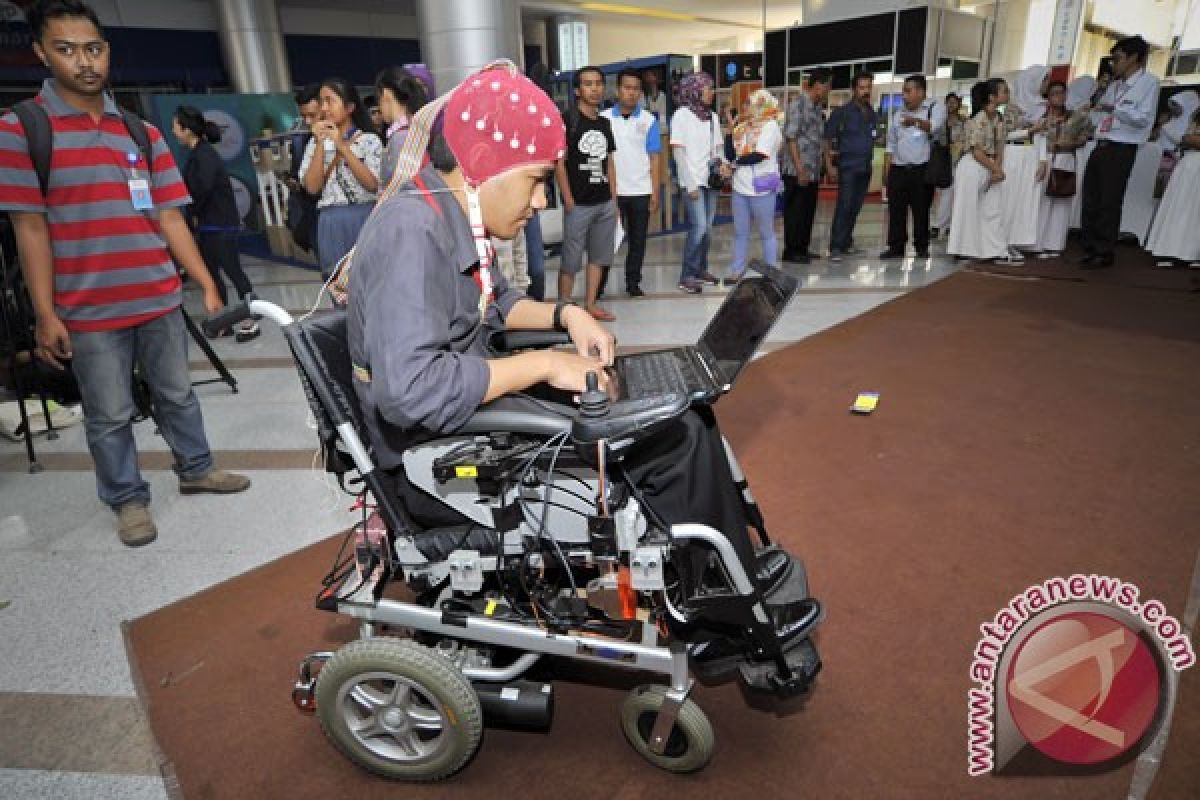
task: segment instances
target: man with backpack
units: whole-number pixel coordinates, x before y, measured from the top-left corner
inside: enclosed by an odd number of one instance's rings
[[[69,359],[82,396],[87,440],[95,465],[98,495],[117,515],[119,536],[124,545],[139,546],[153,541],[158,533],[149,511],[150,488],[140,474],[131,421],[135,413],[133,373],[135,362],[155,395],[159,428],[173,451],[181,493],[232,493],[248,489],[249,478],[215,469],[188,369],[187,332],[181,310],[182,284],[172,256],[203,291],[205,307],[213,314],[222,307],[218,290],[199,253],[180,209],[191,201],[160,131],[120,109],[105,90],[109,68],[109,48],[94,11],[81,0],[42,0],[28,12],[36,54],[52,73],[37,97],[0,119],[0,211],[11,212],[23,270],[36,315],[37,357],[59,369]]]
[[[309,140],[312,136],[312,127],[318,121],[320,114],[319,83],[312,83],[301,88],[294,96],[300,114],[293,130],[289,135],[291,162],[287,183],[289,191],[286,223],[297,246],[312,253],[319,259],[316,252],[317,204],[319,196],[308,193],[304,187],[300,174],[302,158]]]

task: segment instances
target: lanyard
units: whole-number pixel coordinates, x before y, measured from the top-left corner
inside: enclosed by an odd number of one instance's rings
[[[466,194],[468,203],[469,219],[473,236],[479,257],[479,265],[473,276],[480,289],[479,309],[482,316],[494,299],[494,284],[491,271],[494,252],[490,239],[486,234],[477,190],[469,188]]]

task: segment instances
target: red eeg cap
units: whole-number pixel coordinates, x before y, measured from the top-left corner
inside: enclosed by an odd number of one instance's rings
[[[529,164],[552,164],[565,154],[566,136],[561,114],[550,98],[512,65],[488,67],[470,76],[453,91],[446,104],[442,132],[468,184],[476,187],[487,180],[517,167]]]

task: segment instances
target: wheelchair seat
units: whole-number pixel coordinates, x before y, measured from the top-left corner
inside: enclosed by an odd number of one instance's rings
[[[383,497],[388,494],[366,477],[375,469],[370,459],[370,435],[356,391],[348,342],[347,312],[335,310],[298,320],[282,329],[298,368],[302,386],[314,417],[325,460],[325,469],[343,481],[348,474],[357,471],[382,507],[388,502]],[[549,438],[571,431],[573,408],[539,400],[526,402],[510,397],[502,397],[480,408],[456,434],[483,434],[503,432]],[[392,510],[395,518],[386,520],[392,528],[420,532],[401,507]],[[515,339],[520,346],[530,346],[528,341]],[[347,437],[346,425],[355,437]],[[431,546],[433,552],[439,552],[441,547]],[[453,534],[446,537],[453,543]],[[503,338],[492,341],[503,343]]]

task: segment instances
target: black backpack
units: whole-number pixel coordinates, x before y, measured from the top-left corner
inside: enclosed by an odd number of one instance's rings
[[[44,108],[33,99],[28,99],[13,105],[13,110],[25,132],[29,155],[43,195],[47,195],[51,164],[51,156],[53,148],[53,132],[49,116]],[[131,137],[141,152],[149,169],[152,164],[152,149],[146,124],[140,117],[124,109],[120,109],[123,121]]]

